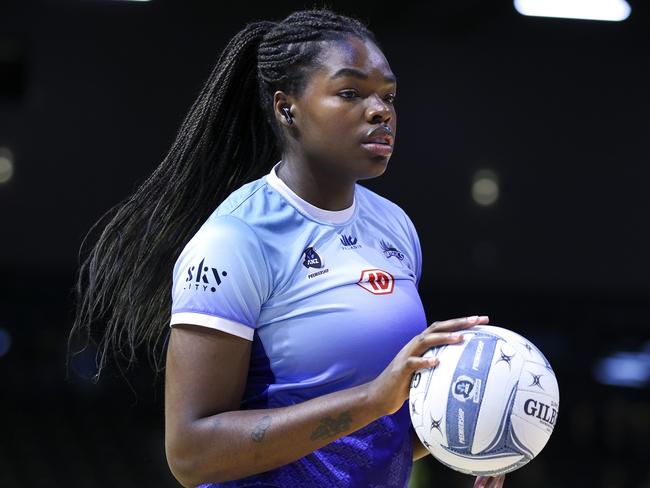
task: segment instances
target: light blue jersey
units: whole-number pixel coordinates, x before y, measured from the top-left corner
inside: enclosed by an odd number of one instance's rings
[[[172,324],[192,324],[213,328],[253,341],[249,372],[241,409],[255,409],[287,406],[370,381],[379,375],[408,340],[428,326],[417,288],[421,272],[421,248],[412,222],[398,206],[360,185],[356,185],[353,206],[337,212],[320,209],[299,198],[275,173],[279,163],[267,175],[236,190],[214,212],[181,252],[174,268]],[[405,487],[412,463],[409,413],[405,406],[395,414],[385,417],[290,464],[262,474],[218,486],[387,486]]]

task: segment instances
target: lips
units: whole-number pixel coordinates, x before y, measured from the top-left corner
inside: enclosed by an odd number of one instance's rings
[[[391,129],[387,126],[379,126],[366,134],[366,136],[362,142],[365,144],[380,144],[387,145],[392,147],[394,142],[394,137]]]

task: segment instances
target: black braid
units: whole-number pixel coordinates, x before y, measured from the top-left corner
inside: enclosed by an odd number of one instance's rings
[[[282,148],[281,133],[273,115],[272,96],[277,89],[299,96],[324,42],[351,35],[376,41],[372,33],[358,21],[323,9],[294,12],[281,22],[257,22],[249,24],[232,38],[219,57],[214,68],[182,123],[167,155],[149,178],[131,195],[104,215],[91,229],[82,244],[82,251],[89,236],[99,230],[97,239],[80,266],[76,287],[76,316],[69,338],[69,351],[80,334],[83,348],[97,339],[97,380],[111,352],[121,370],[120,359],[126,360],[128,368],[135,360],[137,348],[145,343],[155,371],[161,371],[163,343],[168,334],[171,303],[171,271],[178,255],[187,242],[225,197],[243,184],[265,174],[280,156]]]

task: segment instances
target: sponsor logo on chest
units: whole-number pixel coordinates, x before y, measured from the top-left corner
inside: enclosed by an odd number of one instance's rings
[[[384,255],[387,259],[394,257],[398,259],[399,261],[403,261],[404,257],[403,253],[390,243],[381,239],[380,244],[381,248]]]
[[[303,256],[302,265],[308,269],[313,268],[319,270],[308,274],[307,277],[309,279],[315,278],[329,272],[329,269],[324,267],[323,263],[321,258],[314,247],[312,246],[306,248],[303,252]]]
[[[351,235],[340,235],[339,237],[342,245],[342,250],[349,250],[361,248],[362,246],[361,244],[357,244],[358,240],[357,238]]]
[[[394,276],[389,272],[385,270],[377,268],[362,270],[356,284],[373,295],[385,295],[393,293],[395,284]],[[317,251],[315,246],[312,245],[305,248],[302,253],[301,260],[302,266],[310,272],[306,276],[307,279],[313,279],[321,277],[330,272],[330,268],[325,266],[323,258]],[[362,247],[356,236],[347,234],[340,234],[338,237],[341,244],[341,249],[345,251],[354,249],[358,249]],[[404,259],[403,253],[388,243],[382,240],[381,243],[383,252],[386,257],[395,257],[400,261]],[[350,271],[354,272],[354,267],[351,267]]]
[[[357,284],[367,291],[375,295],[382,295],[391,294],[394,289],[394,277],[389,272],[379,269],[369,269],[367,270],[363,270]]]

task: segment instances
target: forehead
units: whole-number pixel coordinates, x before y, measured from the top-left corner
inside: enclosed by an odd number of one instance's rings
[[[319,57],[320,65],[320,73],[329,77],[333,76],[342,69],[347,68],[353,68],[369,75],[378,75],[385,78],[395,78],[391,70],[387,60],[381,50],[371,40],[362,40],[354,36],[351,36],[345,39],[330,41],[324,47]]]

